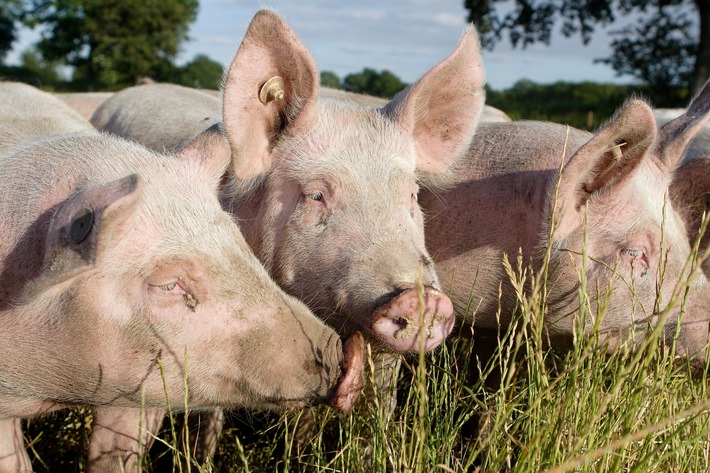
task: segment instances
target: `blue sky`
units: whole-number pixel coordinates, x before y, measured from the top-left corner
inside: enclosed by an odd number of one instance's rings
[[[387,69],[406,82],[413,82],[454,48],[465,26],[466,11],[461,0],[357,0],[348,2],[333,0],[272,0],[268,2],[253,0],[201,0],[197,21],[190,28],[191,41],[185,45],[180,59],[185,62],[201,52],[228,66],[236,51],[252,16],[260,8],[269,7],[280,13],[313,54],[320,69],[333,71],[341,77],[367,67],[379,70]],[[497,90],[512,86],[517,80],[526,78],[543,84],[559,80],[579,82],[585,80],[604,82],[629,83],[634,79],[627,77],[616,77],[611,67],[593,63],[593,59],[609,55],[609,38],[599,30],[592,42],[584,48],[579,37],[565,38],[559,35],[550,46],[535,45],[524,50],[511,48],[506,40],[499,43],[494,50],[483,52],[489,86]],[[36,37],[36,33],[23,32],[22,38],[15,46],[15,52],[23,49]]]

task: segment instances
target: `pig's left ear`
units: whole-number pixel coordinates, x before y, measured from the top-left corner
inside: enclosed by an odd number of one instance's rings
[[[606,126],[601,129],[573,155],[562,170],[557,197],[557,235],[561,237],[583,224],[584,209],[593,195],[612,195],[629,181],[644,160],[652,155],[651,151],[656,135],[656,122],[649,104],[639,100],[632,100],[625,104]]]
[[[464,33],[457,48],[446,58],[428,72],[414,84],[398,94],[394,99],[383,108],[383,113],[392,119],[413,136],[416,146],[417,170],[423,174],[437,175],[443,173],[466,152],[474,134],[481,115],[485,99],[485,75],[480,54],[480,47],[477,33],[473,27],[469,27]]]
[[[77,192],[64,202],[51,217],[44,250],[44,260],[41,274],[28,286],[28,294],[32,296],[71,279],[91,268],[112,244],[112,237],[118,233],[127,216],[131,214],[140,193],[138,175],[130,175],[112,182]]]
[[[664,125],[660,131],[656,154],[667,172],[671,172],[683,155],[688,145],[701,129],[710,119],[710,79],[700,92],[691,102],[686,112],[682,115]]]
[[[182,150],[178,153],[177,158],[195,163],[207,176],[211,181],[215,189],[217,189],[225,174],[230,163],[230,150],[229,145],[225,137],[220,128],[219,124],[216,124],[198,135]]]
[[[272,151],[275,143],[283,133],[293,132],[310,127],[314,120],[319,78],[315,62],[309,52],[283,20],[271,10],[260,10],[253,18],[237,53],[227,73],[223,96],[223,119],[224,127],[231,149],[233,171],[238,178],[246,179],[268,171],[271,165]]]

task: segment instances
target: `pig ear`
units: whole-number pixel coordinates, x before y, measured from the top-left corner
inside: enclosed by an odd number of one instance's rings
[[[111,242],[112,237],[132,210],[140,194],[138,175],[130,175],[112,182],[75,193],[59,207],[50,220],[46,241],[43,267],[41,275],[33,281],[29,288],[30,294],[36,294],[75,277],[92,267]]]
[[[659,134],[659,141],[657,147],[657,155],[668,173],[672,171],[682,156],[690,142],[710,119],[710,81],[707,81],[700,92],[691,102],[686,112],[682,115],[663,126]]]
[[[207,175],[211,180],[215,189],[217,188],[223,177],[227,169],[230,162],[230,153],[229,146],[218,124],[216,124],[198,135],[182,150],[178,153],[177,158],[196,163]]]
[[[478,36],[474,27],[469,27],[464,33],[458,46],[450,55],[429,71],[414,84],[398,94],[394,99],[383,108],[383,113],[391,118],[413,136],[416,145],[417,169],[422,173],[435,175],[443,173],[467,150],[481,115],[485,99],[485,75],[481,60]]]
[[[684,218],[688,235],[689,241],[694,241],[698,234],[702,222],[703,214],[710,214],[710,159],[699,158],[687,162],[678,167],[674,172],[669,194],[673,206]],[[703,237],[702,247],[706,248],[710,240],[710,232],[706,231]]]
[[[606,126],[600,130],[583,146],[576,152],[562,170],[557,201],[557,205],[559,220],[557,228],[558,235],[566,235],[581,224],[585,206],[592,196],[601,194],[608,195],[621,188],[628,182],[646,156],[651,156],[650,151],[656,137],[656,123],[651,109],[644,101],[632,100],[623,107]]]
[[[232,162],[235,175],[240,178],[249,178],[267,171],[271,164],[271,150],[282,133],[297,128],[307,128],[315,117],[314,111],[319,81],[315,63],[309,52],[281,18],[270,10],[260,10],[252,19],[241,45],[227,73],[223,97],[223,123],[232,152]]]

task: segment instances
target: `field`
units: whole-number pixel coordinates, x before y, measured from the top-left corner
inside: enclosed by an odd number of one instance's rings
[[[577,336],[572,351],[547,350],[541,323],[546,308],[544,272],[534,278],[518,261],[516,271],[507,265],[518,294],[519,308],[510,330],[501,334],[491,363],[483,368],[477,361],[468,326],[460,327],[448,344],[430,354],[403,358],[397,381],[388,386],[368,390],[355,412],[341,417],[325,406],[302,412],[275,413],[238,411],[227,414],[227,421],[213,465],[200,465],[181,456],[180,436],[183,414],[177,412],[166,424],[148,458],[143,459],[143,471],[218,472],[534,472],[710,472],[710,398],[707,387],[708,359],[703,367],[694,367],[658,341],[660,331],[650,328],[643,344],[632,351],[628,342],[610,354],[600,347],[599,335]],[[36,471],[85,471],[83,454],[92,419],[86,410],[75,410],[27,423],[26,438]],[[371,386],[376,384],[379,356],[370,354],[365,371]],[[586,296],[580,292],[580,328],[590,304]],[[389,408],[393,391],[397,397],[396,409]],[[298,429],[308,423],[298,419],[310,419],[315,426]],[[686,281],[680,281],[678,293],[683,294]]]

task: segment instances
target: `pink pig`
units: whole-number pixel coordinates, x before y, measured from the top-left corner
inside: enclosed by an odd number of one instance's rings
[[[468,28],[455,51],[389,104],[379,110],[352,102],[319,97],[319,75],[312,56],[285,23],[270,10],[257,12],[226,76],[221,109],[219,100],[196,90],[165,84],[137,86],[117,93],[96,110],[91,122],[99,129],[126,136],[157,150],[178,150],[199,135],[205,144],[203,154],[233,157],[221,195],[222,205],[235,215],[249,245],[279,285],[303,302],[344,337],[358,330],[378,349],[390,352],[428,351],[439,345],[451,331],[455,321],[451,300],[441,291],[434,265],[425,247],[422,215],[417,200],[419,188],[444,177],[452,163],[465,152],[476,128],[484,100],[484,77],[476,31]]]
[[[136,144],[102,134],[56,98],[23,84],[0,83],[0,196],[0,420],[0,471],[30,471],[31,467],[21,442],[20,419],[75,405],[164,408],[167,396],[178,409],[189,392],[188,405],[196,410],[236,406],[303,406],[326,401],[341,411],[349,411],[360,388],[364,345],[358,333],[343,346],[338,335],[315,317],[299,300],[285,294],[271,279],[250,250],[230,215],[223,211],[215,194],[228,160],[196,153],[199,141],[172,158],[159,156]],[[125,458],[95,458],[95,469],[117,468]],[[97,417],[94,431],[107,428]]]
[[[427,245],[446,289],[461,315],[469,305],[476,312],[467,314],[466,323],[472,323],[479,345],[491,344],[501,329],[496,316],[499,306],[498,289],[502,283],[501,322],[505,330],[515,303],[515,293],[501,263],[504,253],[514,264],[520,249],[524,265],[539,270],[546,248],[551,248],[550,272],[546,288],[549,309],[545,321],[546,334],[553,345],[570,346],[580,302],[580,272],[585,271],[589,313],[584,329],[590,331],[596,324],[611,346],[618,340],[615,335],[644,334],[648,327],[656,325],[664,308],[672,301],[672,308],[664,322],[662,339],[669,341],[673,337],[682,308],[676,282],[687,279],[694,264],[685,265],[691,254],[685,206],[667,197],[674,170],[689,143],[710,117],[710,85],[692,103],[687,113],[658,130],[651,108],[643,100],[628,101],[610,122],[593,135],[553,123],[519,122],[481,125],[466,158],[457,164],[445,188],[420,192],[420,202],[427,216],[425,225]],[[710,288],[707,277],[699,271],[689,284],[690,291],[682,316],[676,350],[701,362],[707,342],[710,317]],[[606,314],[599,319],[602,305]]]

